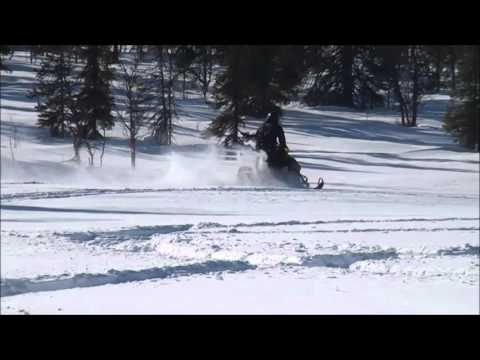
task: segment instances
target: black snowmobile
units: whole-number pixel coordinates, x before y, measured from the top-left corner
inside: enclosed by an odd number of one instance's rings
[[[269,164],[267,155],[263,151],[259,151],[255,166],[241,166],[238,171],[237,176],[240,183],[246,185],[271,185],[282,184],[289,187],[310,189],[310,184],[308,178],[300,172],[301,168],[298,163],[294,158],[287,154],[289,161],[283,165],[277,164],[273,165]],[[320,177],[317,184],[314,189],[322,189],[324,185],[324,180]]]
[[[256,144],[256,149],[261,155],[257,159],[255,168],[248,166],[242,166],[238,172],[238,178],[240,182],[250,184],[263,183],[267,183],[272,179],[291,187],[306,188],[310,187],[307,177],[300,172],[301,168],[299,164],[293,157],[288,154],[289,150],[287,146],[283,129],[279,123],[279,112],[271,112],[268,116],[266,121],[257,131],[254,135],[242,132],[241,133],[245,140],[255,140]],[[325,182],[320,178],[315,189],[321,189]]]

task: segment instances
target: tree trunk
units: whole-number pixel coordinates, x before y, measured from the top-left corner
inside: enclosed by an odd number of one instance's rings
[[[456,68],[456,59],[455,46],[451,46],[450,51],[450,68],[451,82],[452,80],[451,86],[451,88],[454,92],[456,89],[456,76],[455,72]]]
[[[342,81],[343,85],[342,98],[342,102],[341,100],[343,106],[353,107],[353,89],[354,91],[353,82],[353,74],[352,70],[353,66],[353,48],[351,45],[342,46]]]
[[[206,58],[202,64],[202,88],[203,96],[206,103],[207,101],[208,81],[208,70],[206,60]]]
[[[119,58],[119,46],[117,45],[113,45],[113,57],[115,62],[118,62]]]
[[[232,84],[234,84],[234,90],[232,98],[233,116],[233,121],[234,123],[232,129],[231,137],[233,143],[238,143],[238,124],[239,96],[240,92],[238,87],[241,82],[239,81],[240,76],[239,71],[240,73],[240,66],[239,62],[240,60],[239,56],[241,53],[240,48],[234,47],[235,51],[233,58],[234,62],[232,68]]]
[[[167,140],[167,144],[171,146],[172,138],[173,127],[172,120],[172,101],[173,83],[172,68],[173,70],[172,64],[172,60],[171,53],[168,54],[169,66],[168,97],[168,109]]]
[[[202,90],[204,101],[207,102],[207,90],[205,86],[204,86]]]
[[[435,70],[435,87],[437,92],[440,92],[441,88],[441,64],[440,59],[436,59]]]
[[[160,144],[166,144],[166,138],[167,112],[166,93],[166,89],[164,69],[164,61],[163,46],[159,46],[158,49],[159,55],[158,53],[157,65],[159,69],[160,90],[161,104],[162,108],[160,121],[158,121],[155,127],[154,134]]]
[[[394,68],[393,83],[393,89],[395,94],[398,99],[401,113],[401,120],[402,126],[406,126],[406,119],[408,122],[408,112],[406,115],[406,110],[405,101],[401,92],[399,81],[399,78],[398,69]],[[407,114],[407,120],[406,118],[405,114],[406,116]]]
[[[74,158],[75,161],[80,161],[80,152],[81,140],[81,135],[79,134],[74,134],[73,137],[74,156]]]
[[[406,126],[410,126],[411,124],[411,120],[410,113],[409,109],[407,105],[405,105],[404,110],[405,118],[405,122]]]
[[[232,120],[234,121],[233,128],[231,136],[231,139],[233,144],[237,144],[238,142],[238,124],[239,124],[238,108],[239,107],[235,106],[233,114],[234,119]]]
[[[417,126],[417,115],[418,103],[415,101],[412,105],[412,113],[411,126]]]
[[[413,87],[411,103],[412,109],[412,117],[411,121],[410,126],[416,126],[417,114],[418,103],[419,89],[419,80],[418,65],[419,67],[417,56],[417,50],[415,46],[412,49],[412,54],[413,76]]]
[[[186,97],[185,98],[186,82],[186,72],[183,72],[183,76],[182,89],[182,97],[184,101]]]
[[[136,48],[140,61],[143,61],[144,57],[144,53],[143,46],[141,45],[137,45],[137,48]]]
[[[135,119],[133,114],[131,112],[130,115],[130,130],[129,128],[130,134],[130,140],[129,138],[131,157],[131,167],[135,169],[136,162],[135,164],[136,156],[136,136],[137,132]]]
[[[131,157],[131,168],[133,168],[133,170],[136,166],[136,141],[135,137],[133,137],[130,139]]]
[[[66,113],[65,106],[65,102],[66,98],[65,89],[67,80],[63,75],[62,78],[62,86],[60,90],[61,112],[61,120],[60,129],[61,127],[60,133],[62,138],[66,137],[65,136],[65,121],[66,123],[65,114]],[[62,66],[65,66],[65,60],[64,53],[65,52],[61,51],[60,56]]]
[[[105,150],[106,140],[106,132],[104,128],[103,130],[103,135],[102,148],[100,156],[100,166],[102,169],[103,165],[103,159]]]

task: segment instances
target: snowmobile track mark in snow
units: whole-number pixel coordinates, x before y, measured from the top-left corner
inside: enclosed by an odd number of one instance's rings
[[[301,265],[309,267],[328,267],[343,268],[347,269],[353,264],[360,261],[371,260],[381,260],[394,259],[398,258],[398,253],[394,250],[387,251],[379,251],[370,253],[366,253],[344,252],[346,253],[331,255],[333,254],[325,254],[315,255],[304,258]]]
[[[97,214],[110,214],[153,215],[180,215],[213,216],[223,216],[240,215],[237,213],[215,212],[203,210],[185,209],[180,208],[178,209],[171,208],[164,211],[146,211],[124,210],[94,209],[70,208],[62,208],[50,207],[34,206],[12,205],[2,205],[2,210],[19,211],[48,212],[80,213]]]
[[[113,231],[91,231],[83,232],[61,233],[54,233],[54,235],[59,235],[65,237],[74,242],[88,242],[93,244],[100,243],[100,244],[105,242],[111,244],[119,243],[123,241],[137,240],[141,241],[150,239],[155,235],[163,234],[161,235],[184,232],[192,228],[193,224],[180,224],[178,225],[141,226]]]
[[[299,221],[295,220],[276,222],[239,223],[227,225],[218,223],[200,223],[195,227],[199,229],[208,228],[219,228],[242,227],[264,227],[288,225],[310,225],[331,224],[354,223],[384,223],[407,222],[434,222],[457,221],[471,221],[480,220],[480,218],[454,217],[450,218],[411,218],[389,219],[346,219],[328,220],[306,221]]]
[[[223,272],[240,272],[254,269],[257,267],[242,261],[219,261],[209,261],[187,265],[171,266],[160,268],[154,268],[139,270],[111,270],[104,274],[94,274],[84,273],[65,278],[59,277],[46,280],[32,279],[3,279],[1,285],[1,291],[3,297],[27,293],[46,291],[64,290],[67,289],[98,286],[110,284],[117,284],[136,281],[142,281],[154,279],[162,279],[174,277],[185,276]]]
[[[5,194],[0,197],[0,200],[4,201],[19,200],[29,200],[52,199],[91,196],[99,195],[120,194],[149,193],[174,192],[228,192],[233,191],[244,192],[273,191],[277,192],[282,191],[303,191],[308,189],[277,187],[233,187],[215,186],[217,187],[181,188],[164,188],[118,189],[84,189],[61,191],[52,191],[38,192]]]

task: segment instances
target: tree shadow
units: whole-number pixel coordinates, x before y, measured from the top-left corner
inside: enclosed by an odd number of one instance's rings
[[[5,83],[2,79],[1,88],[1,97],[2,101],[6,100],[27,103],[35,103],[38,101],[34,98],[31,98],[27,96],[33,88],[34,84],[32,83],[17,83],[11,84]]]
[[[406,127],[377,120],[359,119],[348,118],[348,115],[344,116],[340,116],[331,114],[326,115],[322,114],[310,114],[296,110],[287,110],[282,120],[285,128],[289,129],[289,131],[303,136],[312,137],[319,137],[317,136],[344,138],[357,140],[390,142],[397,144],[428,146],[438,146],[449,150],[460,147],[453,143],[452,139],[440,130],[435,131],[423,129],[418,127]]]
[[[349,168],[335,166],[331,166],[323,164],[311,163],[303,161],[300,160],[299,162],[302,167],[302,168],[309,169],[323,170],[332,171],[351,172],[362,173],[377,173],[373,171],[366,171],[356,170]],[[302,159],[299,156],[298,159]]]
[[[36,112],[36,110],[35,108],[27,107],[19,107],[15,106],[5,105],[2,104],[0,111],[4,109],[4,110],[8,110],[26,112]]]
[[[8,137],[16,137],[18,140],[23,141],[27,140],[32,142],[44,144],[47,143],[61,143],[65,141],[64,139],[56,138],[50,136],[48,129],[44,128],[40,128],[34,125],[29,125],[12,121],[7,121],[2,119],[0,129],[1,135]]]
[[[300,153],[295,153],[296,158],[300,160],[301,163],[303,163],[302,159],[322,160],[324,161],[335,162],[352,165],[361,166],[389,167],[398,168],[402,168],[420,170],[449,171],[447,172],[479,173],[479,170],[473,170],[461,169],[449,167],[437,167],[417,165],[413,165],[396,162],[381,162],[367,161],[363,159],[355,158],[348,158],[336,156],[326,156],[314,155],[310,154],[306,155],[305,152]],[[395,157],[395,154],[391,157],[387,156],[382,156],[386,154],[382,154],[381,158],[384,158],[396,160],[400,160],[402,157]],[[369,157],[372,154],[366,153]],[[385,155],[391,155],[390,153]]]

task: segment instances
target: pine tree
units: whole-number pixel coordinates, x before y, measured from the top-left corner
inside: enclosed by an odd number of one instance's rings
[[[117,110],[117,113],[119,121],[128,135],[131,158],[131,167],[135,169],[136,163],[136,144],[141,130],[148,125],[156,113],[156,107],[154,99],[152,73],[151,65],[142,64],[140,60],[144,57],[137,51],[131,60],[124,60],[120,61],[120,75],[119,84],[120,88],[126,95],[120,99],[120,108],[125,110]]]
[[[214,62],[216,58],[216,50],[214,46],[206,45],[198,45],[196,46],[192,46],[189,48],[190,52],[190,57],[191,63],[188,69],[188,73],[190,73],[198,84],[200,85],[204,99],[207,102],[207,94],[211,83],[213,79],[213,68]]]
[[[81,86],[76,103],[76,115],[78,120],[86,124],[82,134],[82,138],[96,139],[102,136],[99,131],[99,127],[103,129],[111,129],[114,125],[114,119],[112,115],[113,100],[111,94],[110,84],[113,78],[113,73],[110,67],[111,53],[109,47],[98,45],[89,45],[82,51],[82,55],[86,60],[86,65],[80,73]]]
[[[434,88],[434,72],[433,61],[428,52],[427,46],[419,45],[398,45],[396,46],[379,46],[378,50],[381,55],[383,66],[386,72],[395,97],[398,102],[401,115],[401,121],[403,126],[417,126],[417,121],[418,107],[422,95]]]
[[[39,104],[37,108],[40,127],[48,127],[52,136],[59,136],[64,137],[66,129],[69,124],[72,120],[73,94],[73,90],[75,83],[72,77],[72,65],[68,54],[69,50],[69,46],[57,46],[54,52],[49,52],[42,61],[41,66],[37,72],[38,85],[34,89],[31,95],[37,97]]]
[[[450,89],[453,91],[457,90],[456,89],[456,73],[457,63],[456,46],[450,45],[451,46],[447,46],[447,60],[449,70],[450,80]]]
[[[388,76],[382,65],[382,59],[377,46],[369,45],[331,45],[327,46],[307,46],[305,55],[309,69],[307,78],[308,90],[304,97],[305,102],[310,105],[337,105],[351,107],[359,107],[363,108],[383,105],[385,101],[384,96],[388,86]]]
[[[447,113],[445,120],[444,128],[454,136],[457,142],[464,145],[469,148],[479,151],[480,94],[480,76],[479,72],[480,56],[480,46],[477,45],[471,46],[458,46],[456,50],[458,58],[458,69],[457,86],[454,94],[456,98],[456,102]]]
[[[238,135],[239,127],[243,125],[243,116],[251,116],[259,118],[265,117],[271,111],[281,111],[281,106],[296,98],[306,68],[303,60],[304,50],[303,46],[274,46],[270,45],[244,46],[236,45],[218,48],[218,53],[223,60],[224,71],[217,78],[215,85],[215,92],[216,106],[224,111],[211,124],[206,132],[223,139],[225,145],[242,142]]]
[[[217,78],[214,88],[214,93],[216,104],[216,108],[222,110],[221,114],[215,119],[211,123],[207,129],[206,134],[215,136],[219,138],[223,138],[223,143],[227,146],[233,144],[242,143],[239,134],[239,127],[244,124],[243,117],[247,112],[248,90],[248,78],[244,75],[248,73],[248,65],[246,59],[248,55],[248,46],[238,45],[222,46],[218,49],[223,59],[223,71]]]
[[[13,53],[13,50],[11,46],[5,45],[0,45],[0,70],[7,71],[9,71],[9,69],[4,63],[4,58],[8,56]]]
[[[176,114],[176,104],[174,92],[174,83],[180,73],[176,68],[175,63],[176,53],[178,48],[172,46],[168,47],[163,45],[153,45],[150,50],[153,52],[155,60],[155,68],[153,72],[153,78],[155,83],[154,90],[157,94],[156,99],[156,114],[150,126],[153,135],[161,145],[171,145],[173,141],[173,118]]]
[[[446,68],[449,52],[449,47],[444,45],[428,45],[430,46],[425,46],[425,50],[428,57],[431,62],[431,66],[433,70],[431,75],[433,75],[432,80],[429,84],[429,90],[439,92],[444,84],[443,85],[444,72],[445,66]]]
[[[287,103],[295,97],[297,88],[301,81],[303,73],[300,59],[302,58],[302,47],[296,46],[281,46],[264,45],[260,46],[252,46],[248,47],[247,57],[242,60],[246,62],[247,71],[245,75],[248,80],[247,88],[249,97],[246,106],[246,115],[257,117],[264,117],[271,111],[279,110],[281,105]]]
[[[325,76],[329,74],[327,69],[329,68],[332,61],[331,57],[331,53],[328,46],[313,45],[315,46],[307,46],[305,53],[306,61],[308,69],[305,80],[306,92],[303,97],[305,103],[311,106],[322,104],[327,104],[330,102],[328,96],[330,94],[332,83],[326,80]]]
[[[190,45],[180,45],[176,47],[173,58],[176,76],[182,78],[182,98],[185,99],[186,97],[186,87],[187,79],[188,75],[192,73],[193,64],[198,55],[195,52],[195,47]]]
[[[340,81],[341,87],[341,95],[339,104],[345,106],[349,107],[353,107],[354,103],[354,80],[353,76],[354,52],[354,47],[350,45],[341,46],[340,54],[341,74]]]
[[[278,47],[274,77],[276,86],[278,86],[278,95],[275,100],[280,103],[285,104],[290,101],[295,100],[299,100],[299,96],[300,88],[307,72],[307,68],[305,58],[306,54],[304,46],[292,45],[283,45]]]
[[[388,105],[390,97],[390,86],[388,69],[384,65],[378,46],[370,45],[356,46],[357,53],[356,58],[356,63],[354,67],[354,73],[355,85],[354,92],[355,104],[362,109],[366,109],[368,107],[372,109],[377,106],[383,106]]]
[[[278,87],[273,84],[274,80],[275,64],[275,59],[277,48],[276,46],[264,46],[251,46],[247,47],[247,56],[242,59],[246,64],[247,68],[245,75],[248,80],[247,89],[249,95],[245,110],[247,115],[258,117],[263,117],[275,107],[275,101],[279,98]]]
[[[120,60],[121,46],[119,45],[114,45],[112,46],[111,61],[113,63],[118,63]]]
[[[355,59],[357,55],[357,47],[349,45],[339,46],[335,45],[329,46],[313,46],[308,50],[310,71],[314,77],[313,84],[305,96],[305,101],[310,105],[329,105],[354,106],[354,90],[355,84],[354,71]]]

